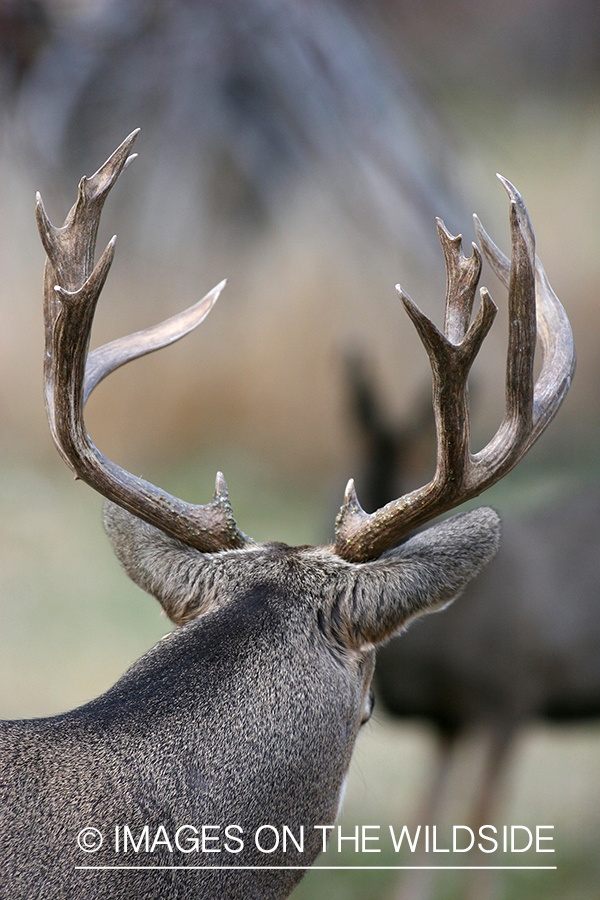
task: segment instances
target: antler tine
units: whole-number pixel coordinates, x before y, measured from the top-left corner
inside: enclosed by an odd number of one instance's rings
[[[224,279],[197,303],[161,323],[141,331],[119,338],[96,349],[89,354],[86,365],[83,400],[84,405],[94,389],[101,381],[118,368],[128,362],[165,347],[179,340],[193,330],[206,318],[226,284]]]
[[[472,244],[473,252],[471,257],[466,258],[462,252],[462,236],[453,237],[439,217],[436,221],[439,239],[444,253],[446,269],[446,287],[444,333],[452,343],[459,344],[466,334],[470,321],[474,299],[481,272],[482,261],[480,251],[476,245]]]
[[[549,283],[543,268],[535,252],[535,242],[527,211],[521,195],[509,181],[498,175],[511,200],[511,229],[513,237],[513,250],[510,262],[491,240],[475,216],[475,228],[485,254],[495,272],[509,290],[509,344],[506,379],[506,414],[496,434],[484,449],[474,457],[474,489],[479,493],[515,466],[548,425],[558,410],[570,386],[575,371],[576,359],[572,330],[565,312]],[[542,353],[542,366],[537,382],[533,385],[533,371],[536,331],[536,318]]]
[[[557,412],[570,386],[576,368],[576,357],[572,331],[566,312],[550,285],[540,259],[535,255],[535,282],[537,327],[542,353],[542,365],[534,390],[530,438],[524,451],[530,447]],[[475,230],[485,256],[493,270],[505,286],[509,287],[511,262],[499,249],[486,232],[477,216],[474,216]],[[504,185],[510,184],[498,176]],[[519,196],[511,184],[512,192]]]
[[[481,266],[481,256],[475,248],[473,257],[465,259],[460,248],[460,238],[453,238],[439,221],[438,230],[446,262],[447,282],[444,334],[439,331],[398,286],[398,292],[430,358],[433,380],[433,397],[438,447],[436,472],[430,483],[369,515],[360,507],[352,481],[336,522],[335,552],[349,561],[359,562],[376,558],[418,526],[480,493],[513,468],[553,418],[566,394],[574,372],[575,356],[571,331],[566,314],[549,285],[534,248],[534,237],[523,200],[510,182],[500,178],[511,200],[510,224],[512,239],[511,262],[499,251],[476,220],[477,232],[487,258],[509,291],[509,333],[506,382],[506,414],[495,436],[479,454],[470,455],[467,376],[497,311],[486,289],[481,289],[482,305],[472,325],[468,325]],[[533,370],[536,336],[536,297],[539,317],[543,364],[535,388]]]
[[[113,259],[116,238],[112,239],[95,267],[93,261],[100,214],[107,195],[120,173],[132,158],[129,151],[138,132],[133,132],[93,177],[80,181],[78,198],[61,229],[50,224],[38,193],[37,202],[38,227],[48,257],[45,270],[44,303],[46,346],[44,374],[46,408],[54,441],[62,457],[75,474],[108,499],[176,538],[204,552],[239,548],[253,542],[238,529],[231,508],[223,475],[218,473],[213,501],[206,505],[189,504],[132,475],[103,456],[89,439],[83,417],[84,405],[94,387],[111,372],[128,361],[172,343],[191,331],[206,317],[222,290],[224,281],[192,307],[156,326],[107,344],[93,352],[87,361],[89,341],[95,309]]]

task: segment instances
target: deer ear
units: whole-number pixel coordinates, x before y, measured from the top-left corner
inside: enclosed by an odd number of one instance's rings
[[[157,599],[168,617],[176,624],[182,624],[219,605],[217,591],[207,591],[205,581],[206,570],[210,566],[211,556],[186,545],[109,501],[105,501],[103,516],[104,526],[118,559],[129,576],[137,585]]]
[[[498,515],[490,508],[481,508],[471,512],[455,516],[416,535],[400,546],[387,552],[375,561],[356,566],[354,585],[340,604],[338,626],[344,620],[350,645],[356,649],[382,642],[406,626],[414,617],[441,609],[458,596],[472,578],[476,576],[495,554],[499,546],[500,522]]]

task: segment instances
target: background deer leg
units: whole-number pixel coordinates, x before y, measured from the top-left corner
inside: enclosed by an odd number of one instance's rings
[[[439,731],[435,759],[426,789],[414,819],[414,824],[410,830],[412,835],[419,824],[423,830],[426,824],[432,825],[441,821],[451,779],[450,775],[456,755],[459,743],[456,732]],[[404,872],[389,896],[389,900],[427,900],[432,895],[436,873],[432,868],[412,869]],[[417,866],[431,866],[431,855],[425,852],[424,844],[421,840],[416,853],[404,858],[407,864]]]
[[[494,824],[493,818],[499,813],[500,793],[506,769],[506,764],[513,742],[516,730],[515,723],[500,720],[493,723],[487,728],[483,738],[486,742],[484,767],[479,788],[476,796],[471,819],[473,831],[478,834],[480,827],[486,824]],[[468,875],[465,893],[465,900],[498,900],[501,884],[501,873],[488,869],[472,870]],[[471,865],[490,865],[488,854],[477,853],[472,856]]]
[[[465,750],[465,731],[440,733],[435,760],[427,787],[410,830],[412,835],[418,825],[445,825],[449,804],[456,812],[460,805],[453,802],[460,780],[460,774],[457,770],[459,758]],[[465,818],[476,835],[481,826],[492,823],[498,808],[498,801],[507,758],[515,735],[515,727],[512,723],[496,722],[487,727],[479,736],[478,743],[483,744],[483,763],[478,786],[471,808]],[[406,871],[388,896],[388,900],[431,900],[435,895],[436,872],[432,867]],[[497,871],[475,870],[467,873],[464,884],[464,900],[497,900],[500,884]],[[431,855],[426,853],[420,842],[418,851],[408,859],[408,864],[416,866],[433,866]],[[484,853],[469,856],[468,865],[486,865],[490,861]],[[453,824],[463,824],[458,819]]]

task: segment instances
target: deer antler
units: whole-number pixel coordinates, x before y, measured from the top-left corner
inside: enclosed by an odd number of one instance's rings
[[[509,291],[509,332],[506,377],[506,414],[497,432],[485,448],[475,455],[470,455],[467,379],[472,364],[495,316],[497,310],[485,288],[481,288],[482,306],[470,327],[472,305],[481,270],[481,254],[474,243],[472,258],[463,257],[460,237],[452,237],[439,219],[438,230],[445,258],[447,276],[446,309],[443,333],[426,317],[398,285],[397,290],[429,356],[433,377],[433,398],[438,444],[436,472],[430,483],[368,515],[359,504],[352,479],[348,484],[343,504],[336,520],[335,552],[347,561],[360,562],[377,558],[416,527],[486,490],[514,467],[554,417],[570,385],[575,367],[575,354],[571,328],[563,308],[551,288],[535,251],[534,234],[520,193],[505,179],[498,175],[509,195],[511,206],[512,257],[510,261],[498,250],[475,217],[476,230],[487,259]],[[533,371],[536,340],[536,302],[543,364],[535,387]]]
[[[88,354],[89,339],[96,306],[113,259],[116,237],[112,239],[94,268],[94,254],[100,216],[107,196],[122,170],[136,157],[129,152],[140,130],[131,134],[92,177],[81,179],[78,198],[60,229],[53,226],[47,217],[39,193],[36,208],[38,226],[47,257],[44,285],[44,306],[46,347],[44,373],[46,409],[54,441],[64,460],[77,476],[110,500],[165,532],[204,552],[238,548],[253,542],[238,529],[231,509],[224,477],[218,472],[213,501],[206,505],[195,505],[184,502],[114,464],[99,452],[87,434],[83,417],[84,405],[95,386],[105,377],[127,361],[154,351],[179,339],[201,323],[215,303],[225,283],[221,283],[195,305],[159,325],[112,342]]]

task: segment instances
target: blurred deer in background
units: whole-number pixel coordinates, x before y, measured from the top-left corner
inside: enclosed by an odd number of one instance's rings
[[[453,768],[468,736],[475,734],[485,743],[485,763],[470,816],[474,829],[491,820],[499,802],[502,775],[519,730],[532,721],[568,722],[600,717],[600,574],[596,563],[600,552],[600,489],[596,485],[573,492],[546,510],[525,516],[508,516],[503,520],[501,549],[495,559],[442,618],[428,618],[399,640],[394,639],[378,650],[375,683],[384,708],[395,718],[422,718],[436,726],[438,742],[437,759],[417,821],[425,823],[440,822],[452,783]],[[366,507],[378,508],[388,502],[399,484],[405,485],[432,431],[430,417],[420,405],[406,422],[391,425],[374,379],[360,356],[350,359],[348,373],[353,414],[361,429],[364,442],[364,469],[359,483]],[[398,897],[428,897],[430,873],[411,873]]]
[[[509,287],[510,321],[506,415],[495,436],[479,454],[470,455],[466,385],[469,369],[492,323],[496,308],[484,288],[480,310],[469,325],[482,262],[478,251],[465,260],[458,240],[438,226],[448,272],[444,333],[438,330],[401,289],[399,294],[431,360],[438,439],[438,465],[432,482],[370,514],[363,512],[350,480],[331,546],[313,548],[254,542],[236,526],[222,474],[218,473],[213,501],[203,507],[183,502],[115,465],[98,451],[87,434],[82,411],[92,389],[118,366],[177,340],[201,322],[216,301],[223,283],[185,312],[153,328],[112,342],[87,355],[92,319],[114,255],[114,237],[94,267],[95,239],[105,198],[131,157],[135,131],[92,178],[81,180],[78,199],[61,228],[52,226],[38,198],[38,226],[48,258],[45,273],[45,391],[51,433],[62,457],[76,475],[106,497],[104,524],[117,555],[132,580],[157,598],[177,628],[137,662],[107,693],[76,710],[51,718],[0,724],[1,873],[3,895],[18,898],[211,898],[286,898],[323,846],[323,827],[335,821],[356,735],[370,714],[374,648],[419,615],[446,606],[493,556],[498,544],[498,516],[486,508],[450,518],[391,549],[413,529],[493,485],[519,461],[556,413],[573,377],[574,353],[569,323],[535,256],[533,234],[520,194],[504,180],[511,204],[512,259],[506,259],[480,228],[484,252]],[[271,844],[267,861],[252,837],[264,826],[293,833],[295,848]],[[206,826],[209,852],[218,844],[219,856],[190,857],[190,830]],[[536,305],[544,361],[535,386]],[[139,864],[150,858],[153,868],[199,865],[199,871],[149,871]],[[125,825],[140,843],[136,849],[122,844]],[[149,857],[139,855],[145,828]]]

